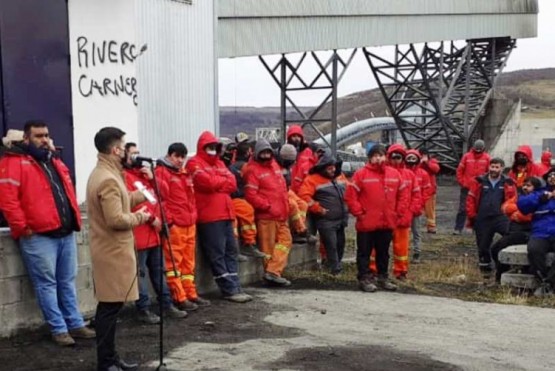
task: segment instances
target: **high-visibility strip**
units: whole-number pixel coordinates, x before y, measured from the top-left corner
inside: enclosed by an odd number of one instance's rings
[[[33,163],[30,161],[26,160],[22,160],[21,163],[23,165],[30,165]]]
[[[301,217],[306,217],[307,213],[306,211],[301,211],[303,210],[299,211],[299,215],[301,215]]]
[[[205,170],[198,168],[200,169],[196,169],[193,173],[192,176],[193,178],[197,175],[202,172],[206,172]]]
[[[245,225],[241,227],[241,230],[244,231],[251,230],[255,231],[257,230],[256,225]]]
[[[375,261],[375,257],[374,256],[370,256],[370,261]]]
[[[386,183],[387,182],[398,183],[399,181],[399,179],[397,178],[386,178],[384,179]]]
[[[400,256],[394,255],[394,259],[396,260],[403,261],[408,261],[408,256]]]
[[[291,217],[291,221],[296,221],[300,219],[301,217],[302,216],[298,213],[296,214],[295,214]]]
[[[354,183],[349,183],[348,186],[351,186],[356,189],[357,192],[360,192],[360,188]]]
[[[326,183],[316,186],[315,190],[320,190],[326,188],[333,187],[333,184],[331,182],[327,182],[329,183]]]
[[[303,178],[297,177],[295,177],[294,180],[302,182],[303,180]]]
[[[215,276],[214,279],[220,279],[225,278],[231,276],[235,276],[239,275],[235,272],[236,273],[225,273],[219,276]]]
[[[0,184],[11,184],[19,187],[20,186],[20,182],[14,179],[8,178],[2,178],[4,179],[0,179]]]
[[[245,187],[246,188],[251,188],[257,190],[259,189],[259,187],[255,185],[250,184],[246,184]]]
[[[371,178],[366,178],[361,181],[364,183],[379,183],[379,179]]]
[[[309,201],[307,205],[309,206],[307,207],[310,207],[314,205],[315,203],[316,205],[316,201],[315,201],[311,199],[311,201]]]
[[[181,278],[181,280],[185,280],[194,281],[194,275],[182,275]]]
[[[262,173],[264,174],[259,174],[261,175],[257,176],[257,179],[262,179],[271,175],[268,173]]]
[[[421,188],[419,187],[415,187],[414,189],[413,187],[413,192],[421,192]]]
[[[286,253],[289,253],[290,250],[291,249],[286,246],[281,244],[277,244],[275,245],[275,249],[278,249],[276,250],[282,251]]]
[[[181,273],[179,271],[175,271],[171,270],[166,272],[166,277],[181,277]]]
[[[538,214],[538,215],[550,213],[552,211],[548,210],[539,210],[535,212],[534,213],[534,214]]]

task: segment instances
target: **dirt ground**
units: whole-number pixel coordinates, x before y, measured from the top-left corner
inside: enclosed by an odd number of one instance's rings
[[[179,352],[171,353],[177,349],[186,349],[189,345],[198,344],[212,345],[217,352],[225,348],[228,356],[233,354],[233,344],[285,342],[292,342],[307,335],[302,326],[296,327],[274,324],[266,319],[274,313],[295,312],[294,303],[281,305],[264,300],[256,300],[245,305],[232,304],[213,297],[213,306],[192,313],[185,320],[168,320],[164,329],[166,354],[171,354],[174,360],[179,360]],[[438,222],[439,232],[436,236],[424,233],[423,250],[423,265],[411,267],[410,280],[400,285],[401,294],[419,294],[454,297],[466,300],[489,302],[504,302],[484,292],[491,292],[479,279],[475,265],[475,252],[472,235],[450,237],[458,200],[458,189],[449,185],[440,187],[438,206]],[[288,350],[278,359],[250,365],[248,369],[276,370],[458,370],[459,368],[422,354],[374,344],[366,346],[347,343],[330,347],[312,345]],[[93,370],[95,366],[95,352],[94,341],[80,341],[75,347],[62,349],[51,342],[47,331],[45,329],[0,340],[0,370]],[[134,320],[133,310],[127,310],[118,324],[118,348],[123,359],[140,362],[142,369],[153,369],[158,360],[158,326],[143,326]],[[294,278],[293,292],[301,294],[306,290],[318,290],[347,291],[352,296],[356,290],[354,264],[345,265],[345,273],[338,277],[333,277],[321,272],[288,272],[289,277]],[[211,358],[200,354],[193,367],[179,367],[174,369],[224,370],[241,368],[228,368],[213,363]],[[552,303],[518,302],[509,292],[507,302],[511,303],[553,307]],[[253,285],[250,289],[257,295],[268,291],[261,285]],[[351,231],[349,240],[350,247],[347,258],[352,257],[354,252],[354,238]],[[498,289],[497,295],[506,294],[502,289]],[[372,355],[373,362],[368,363],[368,355]],[[280,292],[271,292],[275,299]],[[254,344],[253,351],[258,350]]]

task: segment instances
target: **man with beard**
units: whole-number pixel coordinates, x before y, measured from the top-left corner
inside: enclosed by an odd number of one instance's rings
[[[299,197],[308,203],[309,211],[313,213],[316,225],[326,251],[327,262],[327,266],[331,273],[335,275],[342,271],[341,262],[343,256],[345,245],[345,231],[348,221],[348,211],[346,205],[343,200],[347,184],[347,180],[336,167],[337,162],[335,158],[331,155],[331,151],[326,150],[315,166],[310,170],[310,174],[304,180],[299,191]]]
[[[283,271],[287,264],[288,255],[292,245],[292,239],[289,227],[287,222],[289,214],[289,205],[286,182],[279,166],[275,160],[272,148],[265,139],[259,139],[256,144],[253,158],[249,164],[245,176],[245,198],[254,207],[256,215],[259,245],[261,250],[267,257],[264,264],[265,272],[263,279],[272,286],[290,286],[291,282],[282,276]]]
[[[34,289],[43,316],[50,328],[52,338],[58,345],[67,346],[76,344],[73,338],[94,338],[95,332],[86,328],[79,308],[75,284],[77,273],[77,250],[74,232],[81,229],[81,216],[69,171],[60,159],[51,151],[48,127],[44,122],[32,121],[25,124],[22,142],[15,141],[6,150],[0,162],[0,208],[8,223],[12,237],[19,242],[21,254]]]
[[[502,204],[516,195],[516,188],[513,180],[503,175],[502,172],[504,165],[504,161],[499,158],[495,158],[490,161],[488,173],[473,179],[470,183],[470,188],[467,199],[466,210],[468,221],[468,226],[474,229],[476,236],[476,241],[478,249],[479,263],[479,268],[486,278],[492,270],[492,264],[491,247],[494,236],[497,233],[503,236],[508,232],[509,220],[502,210]]]
[[[368,163],[354,174],[352,180],[348,185],[345,197],[350,213],[356,217],[357,243],[357,263],[359,287],[363,292],[375,292],[378,287],[390,291],[395,291],[398,287],[388,279],[389,251],[389,244],[391,243],[393,231],[398,226],[398,220],[402,219],[405,211],[408,207],[409,189],[403,184],[403,180],[398,171],[386,165],[386,151],[384,146],[377,144],[368,151]],[[370,256],[374,248],[376,252],[376,261],[378,277],[377,283],[371,274],[369,267]]]
[[[133,231],[139,268],[139,299],[135,303],[137,310],[137,317],[139,321],[148,324],[156,324],[160,322],[160,317],[150,310],[151,303],[149,295],[148,281],[150,280],[159,300],[163,303],[165,314],[173,318],[183,318],[187,316],[186,312],[180,311],[173,305],[166,282],[162,273],[164,269],[163,258],[161,251],[159,231],[161,230],[160,205],[157,199],[154,204],[147,201],[139,204],[133,208],[132,212],[144,207],[154,216],[151,222],[135,227]],[[149,167],[143,166],[142,162],[133,161],[132,156],[140,154],[136,143],[130,142],[125,144],[126,162],[124,166],[124,174],[127,188],[129,192],[136,191],[139,183],[155,197],[152,171]]]

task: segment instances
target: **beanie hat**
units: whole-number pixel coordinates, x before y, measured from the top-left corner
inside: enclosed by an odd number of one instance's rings
[[[280,154],[280,158],[283,160],[295,161],[297,156],[297,151],[295,147],[293,145],[289,144],[284,144],[281,148],[279,154]]]
[[[370,148],[367,154],[369,158],[374,156],[376,154],[386,155],[386,150],[384,146],[381,144],[376,144]]]
[[[485,148],[485,142],[481,139],[479,139],[475,141],[473,145],[473,148],[477,150],[484,150]]]

